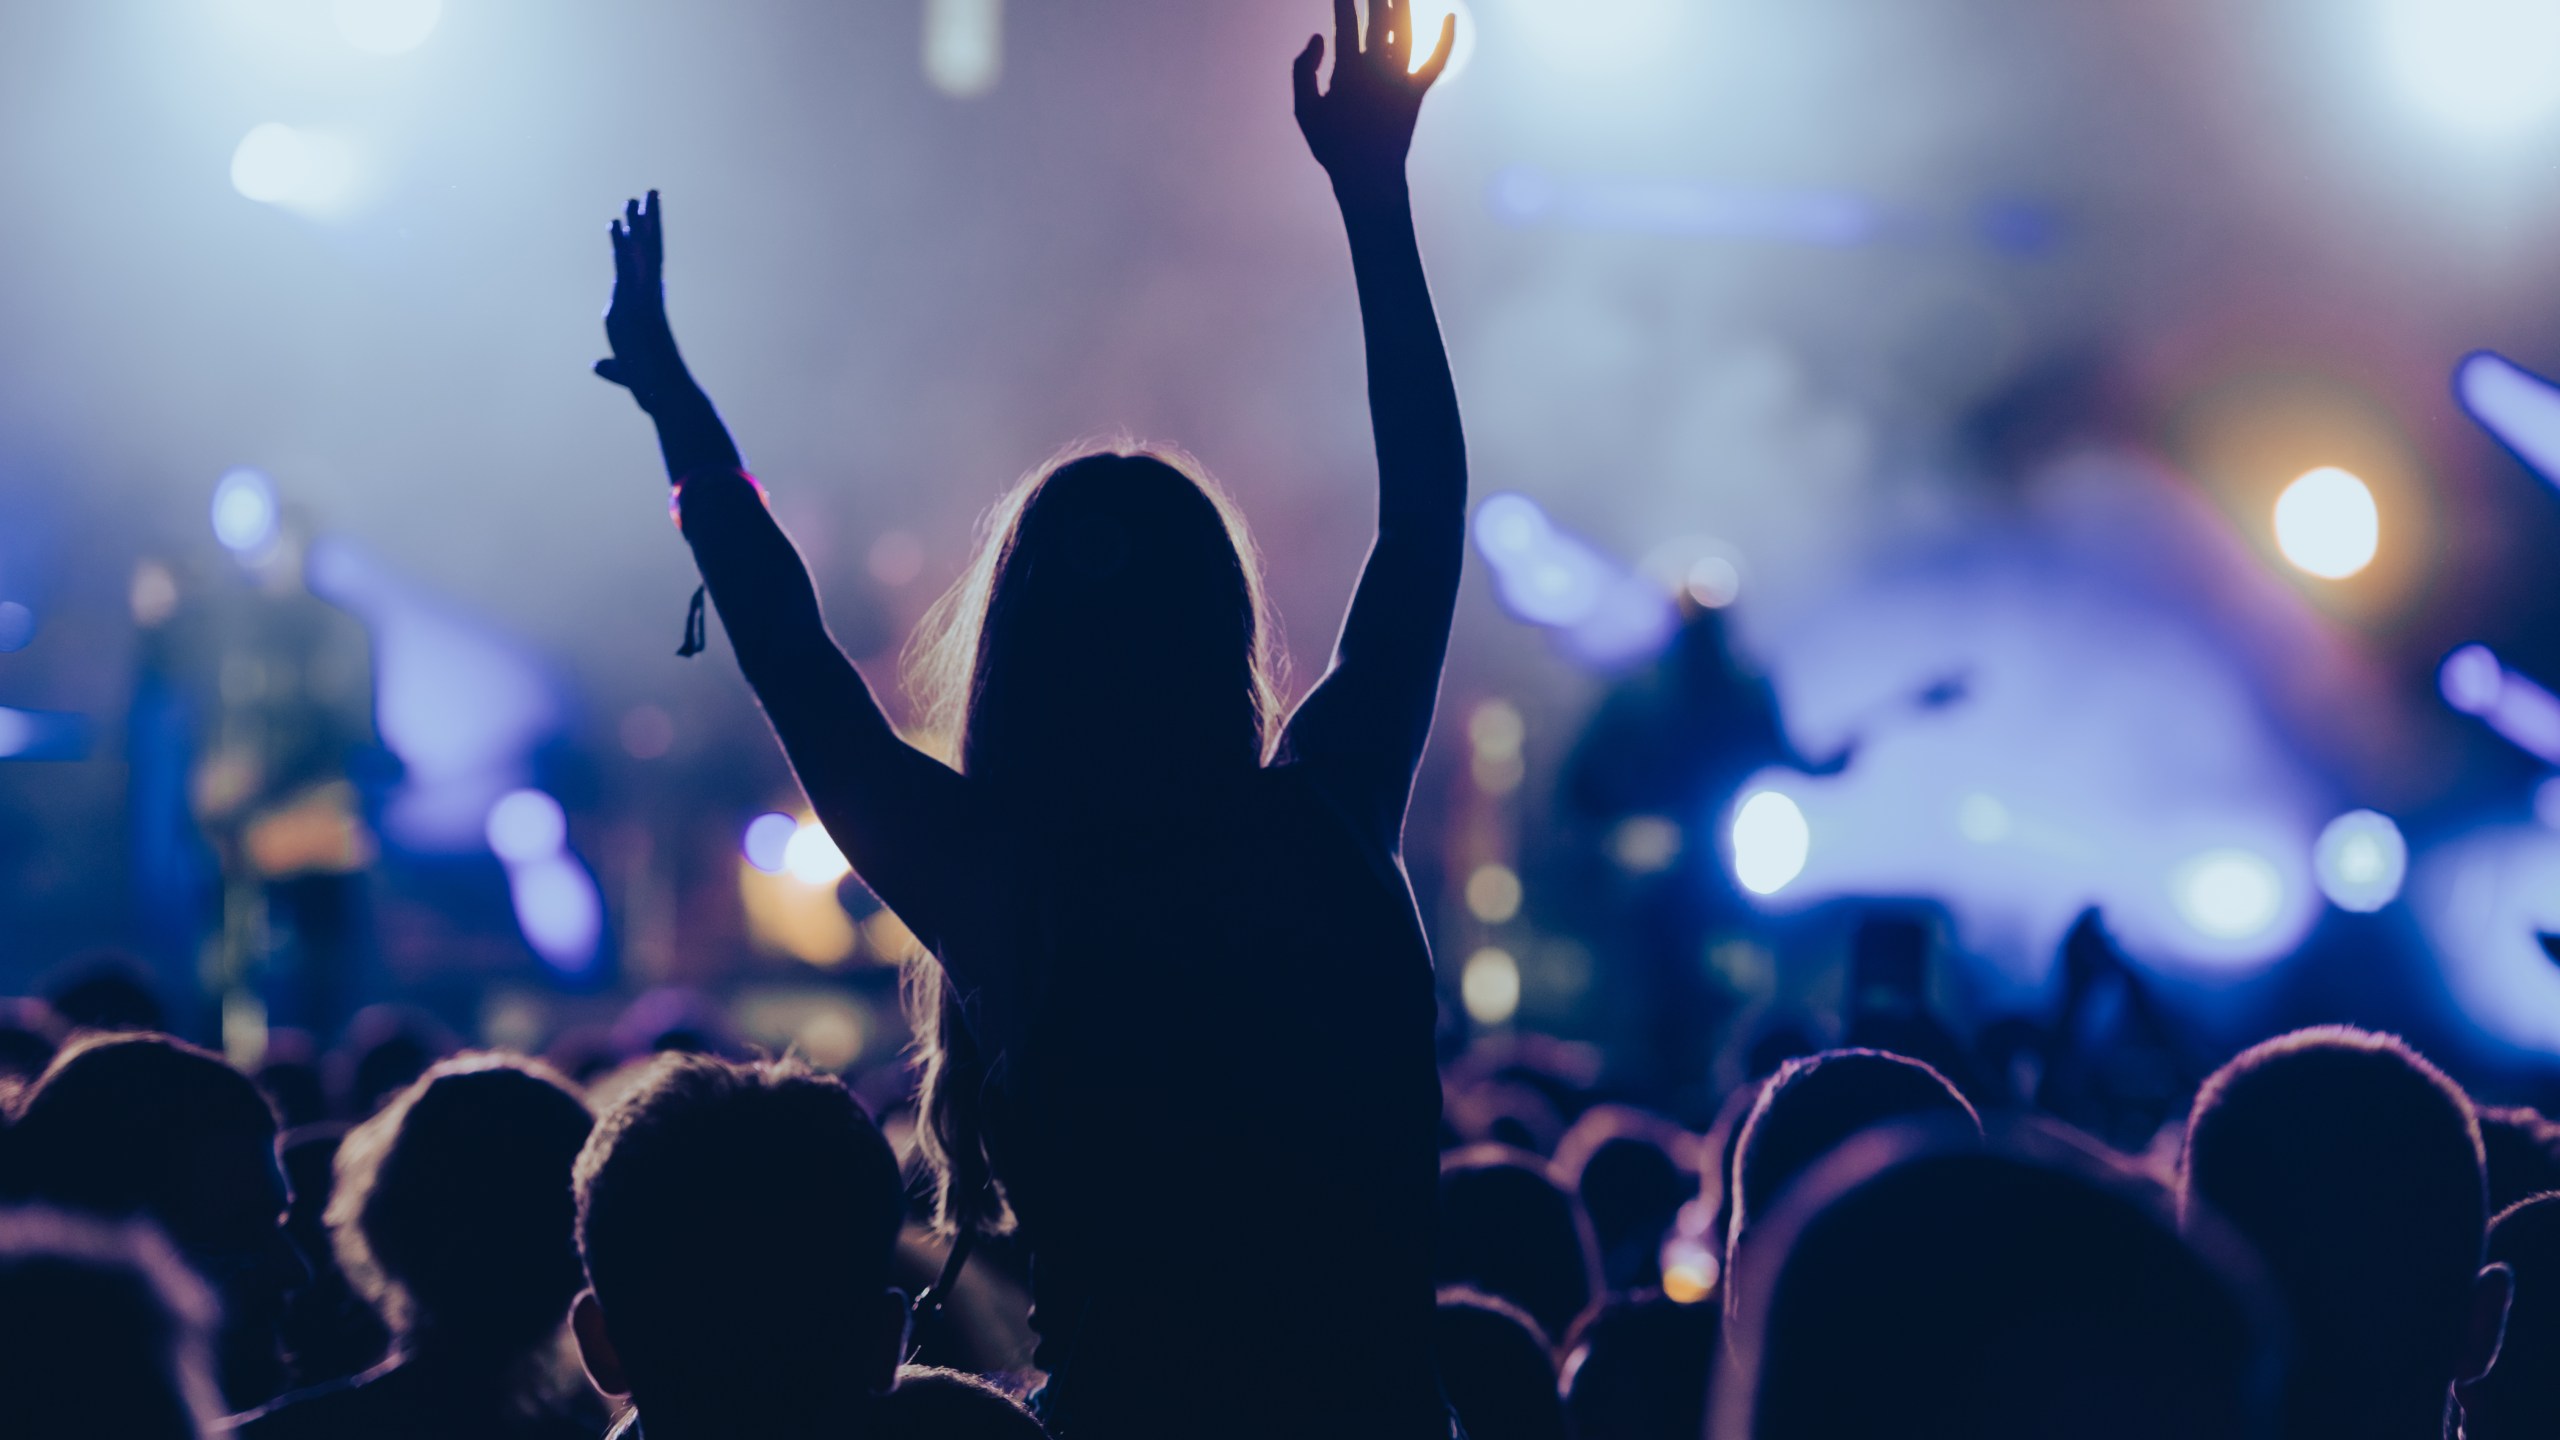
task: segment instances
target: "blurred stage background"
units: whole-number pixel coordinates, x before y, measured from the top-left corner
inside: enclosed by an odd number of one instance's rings
[[[2560,7],[2523,0],[1466,0],[1458,68],[1425,112],[1413,184],[1474,447],[1477,547],[1407,851],[1461,1032],[1589,1043],[1631,1090],[1683,1104],[1767,1046],[1924,1009],[1968,1037],[2148,1026],[2191,1063],[2276,1027],[2339,1018],[2404,1031],[2490,1093],[2537,1094],[2559,1073],[2560,711],[2529,677],[2560,683],[2560,497],[2461,412],[2455,367],[2477,348],[2560,367]],[[1288,113],[1286,66],[1325,6],[1085,0],[497,4],[497,0],[0,4],[0,827],[0,992],[104,945],[146,958],[173,999],[230,987],[229,1042],[397,998],[484,1039],[534,1047],[657,986],[694,987],[750,1038],[854,1065],[894,1054],[896,924],[871,910],[814,830],[726,652],[675,660],[690,562],[666,524],[648,425],[586,366],[601,352],[607,221],[626,194],[665,192],[678,329],[820,576],[835,630],[887,694],[900,641],[965,556],[973,519],[1009,480],[1065,441],[1123,432],[1187,445],[1237,492],[1259,531],[1303,686],[1316,676],[1369,533],[1371,480],[1354,300],[1337,219]],[[365,623],[381,754],[347,742],[348,850],[315,895],[229,886],[203,840],[205,713],[290,686],[244,633],[328,631],[328,613],[247,598],[285,580],[302,537],[312,588]]]

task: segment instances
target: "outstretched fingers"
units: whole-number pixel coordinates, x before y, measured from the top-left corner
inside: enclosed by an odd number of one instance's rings
[[[1414,72],[1414,78],[1425,90],[1436,82],[1445,70],[1453,54],[1457,21],[1455,13],[1443,16],[1439,35],[1435,46],[1421,67]]]
[[[1357,6],[1359,0],[1334,0],[1333,5],[1336,29],[1334,47],[1338,68],[1363,52],[1362,39]]]
[[[1325,50],[1325,43],[1321,34],[1312,37],[1293,64],[1293,90],[1296,113],[1303,120],[1321,100],[1317,79],[1318,72]]]

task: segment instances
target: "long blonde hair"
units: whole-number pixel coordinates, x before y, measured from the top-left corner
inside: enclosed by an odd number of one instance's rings
[[[1130,499],[1167,473],[1188,483],[1159,492],[1204,500],[1211,522],[1194,513],[1175,525],[1176,545],[1202,551],[1209,523],[1225,537],[1225,558],[1188,578],[1197,582],[1211,572],[1233,592],[1227,597],[1239,640],[1243,695],[1233,717],[1250,725],[1250,735],[1234,737],[1257,765],[1270,761],[1282,727],[1286,653],[1265,593],[1259,558],[1242,513],[1202,465],[1182,450],[1123,438],[1062,449],[1015,484],[981,519],[970,565],[924,615],[901,657],[904,682],[918,714],[917,743],[974,778],[1008,773],[1010,757],[989,753],[998,735],[1023,722],[989,713],[1008,646],[1000,630],[1027,611],[1011,578],[1025,554],[1026,519],[1061,476],[1092,477],[1082,490]],[[918,950],[905,960],[902,989],[919,1071],[917,1146],[934,1176],[937,1226],[995,1232],[1011,1227],[1012,1217],[985,1151],[981,1119],[990,1061],[969,1025],[965,998],[950,986],[936,957]]]

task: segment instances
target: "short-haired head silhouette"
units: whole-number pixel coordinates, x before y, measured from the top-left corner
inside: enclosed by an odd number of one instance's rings
[[[144,1222],[111,1223],[50,1209],[0,1210],[0,1429],[16,1440],[195,1440],[222,1411],[207,1352],[215,1302],[154,1228]]]
[[[1832,1440],[1846,1436],[1892,1436],[1899,1440],[2159,1440],[2236,1440],[2268,1434],[2278,1383],[2274,1313],[2249,1280],[2245,1248],[2210,1235],[2182,1237],[2167,1193],[2078,1144],[2032,1126],[2001,1127],[1988,1142],[1961,1120],[1942,1117],[1874,1129],[1838,1149],[1808,1172],[1742,1242],[1743,1300],[1731,1318],[1723,1366],[1711,1390],[1711,1440]]]
[[[1046,1430],[1020,1403],[984,1379],[965,1372],[934,1367],[909,1366],[900,1370],[894,1391],[884,1399],[873,1418],[872,1436],[877,1440],[1045,1440]]]
[[[286,1293],[305,1273],[281,1226],[289,1195],[276,1152],[277,1124],[267,1101],[248,1078],[211,1053],[165,1036],[121,1033],[85,1035],[66,1046],[19,1100],[10,1143],[26,1193],[47,1203],[112,1218],[143,1216],[157,1224],[220,1298],[223,1320],[217,1355],[226,1401],[243,1410],[270,1397],[283,1381],[275,1331]]]
[[[2533,1196],[2560,1191],[2560,1126],[2530,1106],[2479,1107],[2477,1113],[2483,1144],[2490,1212],[2498,1214]]]
[[[2183,1156],[2181,1202],[2188,1215],[2216,1214],[2256,1248],[2289,1308],[2297,1345],[2287,1430],[2299,1436],[2433,1436],[2440,1433],[2449,1384],[2480,1374],[2493,1358],[2506,1295],[2504,1271],[2482,1269],[2486,1206],[2481,1143],[2471,1104],[2461,1089],[2397,1038],[2341,1027],[2320,1027],[2277,1037],[2239,1055],[2206,1080],[2193,1105]]]
[[[632,1399],[652,1440],[801,1433],[843,1426],[847,1411],[892,1386],[905,1324],[905,1301],[889,1284],[889,1264],[905,1209],[898,1166],[885,1140],[845,1086],[792,1062],[743,1065],[698,1055],[669,1054],[599,1120],[575,1166],[578,1233],[589,1285],[573,1317],[581,1351],[600,1390]]]
[[[1558,1386],[1552,1343],[1529,1314],[1506,1300],[1462,1288],[1448,1288],[1439,1293],[1435,1325],[1435,1355],[1443,1393],[1469,1440],[1563,1440],[1568,1432]]]
[[[2486,1376],[2459,1386],[2463,1440],[2511,1440],[2560,1434],[2560,1337],[2560,1194],[2547,1194],[2525,1200],[2500,1213],[2489,1226],[2487,1261],[2508,1267],[2514,1286],[2499,1359]]]
[[[1686,1203],[1697,1194],[1700,1141],[1662,1117],[1621,1105],[1598,1105],[1579,1116],[1558,1144],[1551,1167],[1580,1200],[1591,1220],[1607,1287],[1618,1291],[1652,1288],[1660,1284],[1660,1245]]]
[[[1595,1239],[1578,1200],[1553,1178],[1537,1156],[1496,1145],[1476,1145],[1443,1156],[1435,1281],[1443,1287],[1464,1287],[1516,1304],[1549,1337],[1565,1334],[1601,1294]]]
[[[41,988],[42,997],[63,1023],[76,1030],[109,1031],[161,1031],[166,1020],[150,970],[133,957],[114,951],[100,951],[73,959],[45,978]]]
[[[471,1354],[498,1362],[528,1351],[556,1333],[584,1279],[575,1241],[571,1173],[594,1122],[583,1100],[537,1063],[476,1053],[442,1061],[346,1137],[339,1149],[329,1223],[340,1262],[410,1350]]]
[[[1561,1370],[1565,1407],[1576,1440],[1695,1440],[1703,1429],[1707,1394],[1718,1349],[1722,1310],[1712,1302],[1681,1304],[1657,1293],[1613,1300],[1591,1315],[1565,1343]]]
[[[1827,1051],[1786,1061],[1765,1083],[1737,1131],[1730,1168],[1727,1296],[1732,1298],[1730,1258],[1754,1219],[1827,1154],[1864,1130],[1887,1122],[1939,1115],[1979,1129],[1979,1116],[1950,1082],[1924,1063],[1884,1051],[1849,1049]]]

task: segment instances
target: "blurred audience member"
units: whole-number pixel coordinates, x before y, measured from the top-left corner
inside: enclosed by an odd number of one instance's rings
[[[334,1163],[348,1127],[338,1121],[326,1121],[286,1131],[279,1149],[291,1196],[285,1227],[311,1278],[291,1294],[280,1325],[290,1384],[297,1389],[358,1374],[382,1360],[390,1344],[390,1332],[372,1306],[358,1295],[342,1270],[325,1219],[334,1188]]]
[[[2509,1292],[2505,1270],[2482,1268],[2487,1211],[2481,1141],[2472,1106],[2459,1088],[2398,1038],[2327,1026],[2282,1036],[2247,1050],[2209,1078],[2194,1101],[2184,1155],[2182,1200],[2190,1222],[2218,1215],[2256,1247],[2290,1310],[2297,1357],[2286,1408],[2290,1436],[2430,1440],[2442,1433],[2450,1384],[2480,1378],[2494,1359]]]
[[[414,1082],[436,1061],[461,1049],[460,1039],[436,1017],[414,1006],[384,1003],[366,1006],[354,1015],[326,1064],[326,1072],[341,1115],[359,1120],[371,1115],[387,1100]]]
[[[46,978],[39,989],[42,997],[62,1023],[75,1031],[162,1031],[168,1027],[152,973],[137,960],[119,952],[99,952],[73,960]]]
[[[740,1065],[702,1056],[668,1055],[656,1061],[646,1081],[601,1118],[575,1165],[578,1235],[590,1288],[575,1303],[575,1332],[588,1372],[606,1395],[630,1399],[650,1440],[858,1433],[895,1380],[907,1318],[904,1297],[888,1285],[890,1258],[906,1210],[897,1161],[845,1086],[792,1063]]]
[[[2028,1129],[1985,1143],[1966,1119],[1942,1116],[1864,1135],[1815,1167],[1758,1223],[1738,1255],[1741,1304],[1713,1396],[1712,1440],[1973,1440],[1993,1436],[2037,1440],[2238,1440],[2267,1434],[2277,1387],[2269,1307],[2254,1301],[2240,1247],[2181,1238],[2165,1192],[2075,1146]]]
[[[112,1224],[42,1208],[0,1212],[0,1431],[15,1440],[197,1440],[222,1409],[207,1349],[215,1302],[157,1232],[145,1223]]]
[[[341,1266],[398,1338],[395,1357],[361,1376],[287,1397],[241,1426],[251,1440],[338,1436],[415,1437],[469,1436],[580,1440],[597,1435],[605,1419],[568,1355],[563,1324],[583,1279],[575,1245],[570,1173],[593,1125],[584,1103],[556,1077],[528,1062],[491,1055],[464,1055],[441,1062],[347,1137],[336,1155],[337,1185],[326,1216]]]
[[[141,1216],[156,1222],[220,1300],[222,1320],[216,1353],[224,1399],[232,1410],[245,1410],[274,1396],[284,1380],[277,1330],[286,1294],[304,1278],[303,1268],[281,1226],[289,1195],[277,1156],[275,1115],[251,1081],[214,1055],[163,1035],[91,1034],[68,1045],[20,1100],[10,1144],[22,1194],[49,1203],[110,1218]]]
[[[1499,1146],[1478,1145],[1444,1155],[1441,1168],[1436,1284],[1472,1289],[1519,1306],[1547,1337],[1565,1334],[1601,1294],[1597,1245],[1580,1204],[1533,1155]]]
[[[1556,1177],[1582,1202],[1598,1244],[1606,1290],[1616,1293],[1660,1287],[1662,1243],[1682,1208],[1698,1192],[1697,1138],[1660,1116],[1625,1106],[1603,1104],[1585,1112],[1558,1143],[1551,1167]]]
[[[1468,1440],[1565,1440],[1567,1433],[1551,1343],[1532,1317],[1509,1301],[1454,1286],[1439,1292],[1435,1325],[1435,1355],[1442,1391]]]
[[[2482,1107],[2477,1110],[2484,1152],[2490,1213],[2500,1213],[2533,1196],[2560,1191],[2560,1127],[2531,1106]]]
[[[1615,1300],[1589,1316],[1565,1344],[1562,1381],[1566,1414],[1576,1440],[1695,1440],[1702,1432],[1720,1332],[1721,1308],[1713,1303],[1679,1304],[1656,1293]]]
[[[288,1131],[331,1119],[324,1076],[319,1060],[319,1049],[310,1033],[297,1028],[277,1027],[269,1029],[264,1053],[252,1076],[277,1111],[281,1122]]]

